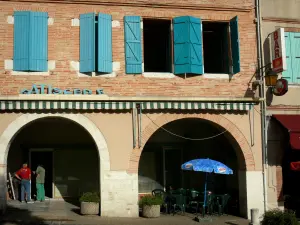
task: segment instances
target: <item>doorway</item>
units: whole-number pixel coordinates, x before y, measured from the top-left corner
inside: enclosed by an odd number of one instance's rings
[[[41,164],[43,165],[46,172],[45,177],[45,185],[44,183],[45,191],[45,196],[49,198],[53,198],[53,151],[51,150],[30,150],[29,161],[29,165],[33,172],[34,171],[35,171],[38,165]],[[34,200],[35,199],[36,191],[36,182],[35,175],[32,176],[34,176],[32,180],[31,181],[31,196]]]
[[[164,188],[167,189],[171,186],[173,187],[171,188],[178,188],[182,187],[183,181],[181,166],[183,162],[182,155],[182,148],[164,147],[163,150],[164,157],[163,161],[164,167],[163,165],[164,171]],[[180,177],[180,179],[177,178]]]

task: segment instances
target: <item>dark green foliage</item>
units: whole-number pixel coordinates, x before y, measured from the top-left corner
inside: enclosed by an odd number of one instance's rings
[[[163,200],[162,196],[144,195],[146,196],[141,197],[140,202],[139,200],[139,204],[140,206],[147,205],[161,205],[163,204]]]
[[[282,211],[278,209],[274,209],[266,212],[263,217],[263,220],[261,221],[261,225],[299,225],[295,213],[292,211]]]
[[[85,193],[80,197],[79,201],[82,202],[96,202],[96,203],[100,202],[100,196],[98,192],[87,192]]]

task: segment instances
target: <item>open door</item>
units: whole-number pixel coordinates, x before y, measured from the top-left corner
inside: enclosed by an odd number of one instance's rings
[[[38,164],[43,164],[46,172],[45,177],[45,196],[52,199],[53,195],[53,152],[51,151],[36,151],[32,150],[30,154],[30,166],[32,171],[36,171]],[[33,199],[35,199],[36,191],[36,182],[35,175],[31,175],[33,176],[31,182],[31,195]]]

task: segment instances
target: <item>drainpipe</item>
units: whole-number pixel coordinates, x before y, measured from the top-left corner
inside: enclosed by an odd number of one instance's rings
[[[262,164],[263,186],[263,190],[264,208],[264,212],[268,211],[267,210],[267,174],[266,174],[268,169],[267,148],[267,137],[266,116],[266,110],[265,89],[265,84],[264,73],[262,69],[263,61],[263,57],[262,59],[263,53],[262,37],[261,26],[261,15],[260,0],[255,0],[256,7],[257,33],[257,38],[258,60],[258,65],[259,77],[261,82],[260,89],[260,97],[262,100],[260,104],[261,110],[261,128],[262,136],[261,134],[262,140]]]

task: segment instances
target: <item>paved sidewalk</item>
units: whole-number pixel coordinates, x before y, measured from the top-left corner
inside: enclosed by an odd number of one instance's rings
[[[0,219],[0,225],[49,225],[47,224],[56,225],[128,225],[194,225],[198,224],[207,225],[248,225],[249,221],[242,218],[231,216],[213,216],[211,221],[203,221],[197,222],[193,220],[195,215],[186,213],[185,215],[174,215],[176,216],[162,214],[159,218],[150,219],[142,218],[107,218],[96,216],[82,216],[78,214],[79,207],[69,203],[57,201],[47,201],[43,203],[25,204],[21,204],[17,201],[9,202],[6,214]]]

